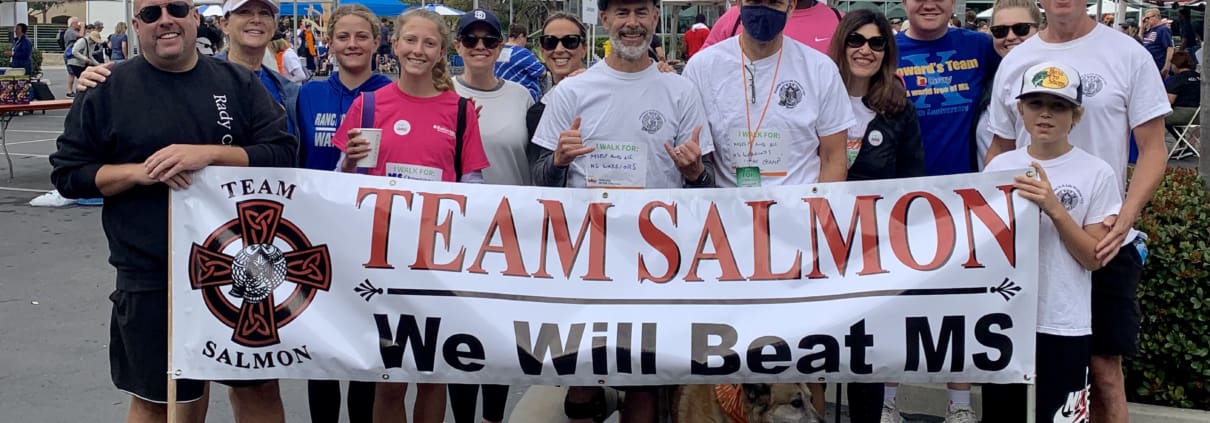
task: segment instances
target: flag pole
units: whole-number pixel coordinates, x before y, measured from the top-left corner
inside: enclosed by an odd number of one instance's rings
[[[168,271],[169,279],[168,290],[167,337],[167,370],[166,374],[167,380],[167,421],[173,423],[177,421],[176,417],[177,413],[177,385],[176,381],[173,377],[174,367],[173,346],[173,298],[172,269],[173,265],[172,261],[171,241],[168,245],[169,251]],[[168,202],[168,240],[172,240],[172,215],[171,194],[170,192]]]

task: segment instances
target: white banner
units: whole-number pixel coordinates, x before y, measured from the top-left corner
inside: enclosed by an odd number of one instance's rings
[[[792,381],[1019,382],[1033,380],[1036,309],[1038,208],[1010,191],[1014,172],[754,189],[619,190],[564,189],[437,183],[293,169],[210,168],[194,175],[192,188],[171,195],[173,369],[175,377],[197,379],[336,379],[509,384],[626,385]]]

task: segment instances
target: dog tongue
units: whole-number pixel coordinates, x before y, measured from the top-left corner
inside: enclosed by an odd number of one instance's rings
[[[747,419],[742,406],[742,390],[741,385],[725,384],[717,384],[714,386],[716,399],[729,418],[732,423],[748,423]]]

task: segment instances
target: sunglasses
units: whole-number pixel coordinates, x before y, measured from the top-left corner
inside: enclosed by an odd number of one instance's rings
[[[482,40],[484,47],[488,49],[494,49],[498,47],[502,41],[501,38],[490,36],[479,37],[471,35],[464,35],[460,37],[461,44],[466,48],[471,49],[476,48],[479,44],[480,40]]]
[[[157,22],[162,16],[164,10],[166,9],[169,15],[175,18],[186,18],[192,10],[192,6],[185,2],[178,1],[162,5],[148,6],[140,9],[136,16],[143,22],[147,24],[151,24]]]
[[[868,44],[870,49],[876,52],[882,52],[886,47],[888,42],[886,38],[882,36],[876,36],[867,38],[860,34],[856,33],[850,33],[845,39],[846,46],[850,48],[860,48],[864,45]]]
[[[546,50],[553,50],[561,43],[567,50],[573,50],[579,47],[585,38],[580,35],[567,35],[562,37],[558,37],[551,35],[544,35],[539,38],[539,43],[542,48]]]
[[[989,28],[990,31],[995,38],[1003,38],[1007,36],[1010,28],[1015,35],[1019,37],[1025,37],[1030,33],[1031,29],[1038,25],[1034,23],[1018,23],[1011,25],[996,25]]]

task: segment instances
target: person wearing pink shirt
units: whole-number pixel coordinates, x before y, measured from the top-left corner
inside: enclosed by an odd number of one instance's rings
[[[440,20],[440,28],[428,17],[422,13],[405,13],[399,20],[400,31],[395,42],[395,51],[401,62],[400,81],[372,92],[374,111],[369,127],[382,129],[377,164],[363,171],[371,175],[433,181],[483,183],[481,170],[490,166],[482,145],[477,117],[473,104],[466,105],[454,90],[444,53],[452,42],[449,29]],[[341,163],[341,170],[348,173],[357,170],[357,161],[369,154],[369,143],[357,129],[363,127],[368,92],[353,103],[331,143],[346,154]],[[455,165],[456,139],[461,126],[462,132],[460,166]],[[461,176],[454,170],[460,167]]]
[[[401,15],[396,22],[397,33],[393,43],[394,52],[401,62],[398,82],[361,95],[354,101],[331,142],[344,153],[339,166],[343,172],[363,171],[371,175],[433,181],[483,183],[482,169],[490,166],[481,142],[477,116],[472,102],[461,99],[455,91],[446,57],[453,40],[450,29],[439,14],[423,9],[415,9]],[[404,400],[409,384],[380,382],[376,387],[373,416],[375,421],[409,421],[419,423],[437,423],[443,420],[446,408],[446,385],[418,383],[414,414],[408,420]],[[377,161],[372,167],[358,169],[357,162],[370,154],[370,144],[358,128],[379,128],[382,132]],[[373,105],[372,119],[366,116],[366,104]],[[456,151],[461,137],[460,161]]]
[[[834,32],[842,16],[841,12],[818,0],[803,0],[798,2],[784,29],[784,35],[791,39],[798,41],[826,55]],[[738,6],[731,8],[716,21],[705,42],[703,49],[740,33],[742,25]]]

